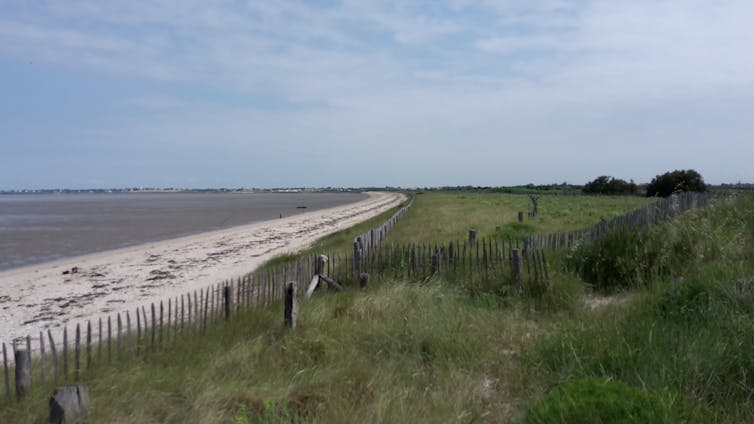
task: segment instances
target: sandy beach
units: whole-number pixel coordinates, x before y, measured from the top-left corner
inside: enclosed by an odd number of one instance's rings
[[[406,198],[402,194],[371,192],[366,200],[351,204],[264,222],[72,258],[0,272],[0,340],[7,343],[16,338],[36,335],[44,328],[58,328],[67,321],[77,322],[92,319],[169,298],[251,272],[263,262],[279,254],[294,252],[308,246],[317,239],[365,220],[396,206]]]

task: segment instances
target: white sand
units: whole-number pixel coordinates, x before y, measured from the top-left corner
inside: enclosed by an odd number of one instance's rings
[[[14,338],[38,335],[40,330],[50,328],[59,330],[66,321],[83,322],[157,301],[175,297],[188,292],[244,275],[275,255],[298,251],[308,246],[317,239],[365,220],[396,206],[406,198],[401,194],[371,192],[366,200],[351,204],[274,220],[78,257],[0,272],[0,341],[11,342]],[[76,273],[63,273],[75,267],[79,268]]]

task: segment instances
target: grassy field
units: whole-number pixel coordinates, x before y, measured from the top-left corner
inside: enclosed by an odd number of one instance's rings
[[[530,196],[518,194],[462,192],[428,192],[416,195],[414,206],[419,212],[409,214],[399,222],[389,240],[397,242],[410,242],[463,240],[467,238],[469,229],[476,229],[479,237],[520,238],[532,233],[543,233],[567,231],[583,228],[599,223],[601,218],[609,219],[640,207],[654,200],[635,196],[620,197],[600,196],[546,195],[539,196],[539,216],[530,219],[526,214],[531,208]],[[526,213],[523,225],[517,222],[518,210]]]
[[[501,296],[493,290],[470,296],[464,281],[377,281],[365,290],[319,294],[301,306],[300,327],[293,332],[283,331],[281,306],[243,314],[231,322],[214,325],[207,337],[182,340],[164,351],[121,362],[114,366],[96,365],[80,378],[90,386],[92,422],[175,423],[374,422],[749,422],[754,421],[754,229],[754,199],[733,199],[683,216],[640,235],[618,233],[603,242],[551,256],[551,287],[535,296]],[[461,239],[473,224],[482,234],[515,219],[515,212],[527,206],[528,197],[505,194],[432,193],[418,196],[414,208],[389,237],[396,241]],[[538,231],[568,230],[591,224],[642,204],[643,198],[540,197],[540,215],[531,225]],[[0,401],[0,422],[46,422],[48,390],[37,390],[23,401]],[[354,236],[370,226],[366,224],[320,241],[316,247],[323,250],[349,249]],[[592,281],[594,268],[612,278]],[[631,272],[641,262],[640,273]]]

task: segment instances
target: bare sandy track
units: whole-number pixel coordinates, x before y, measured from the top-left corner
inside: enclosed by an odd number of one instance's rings
[[[244,275],[275,255],[298,251],[308,246],[318,238],[361,222],[398,205],[406,197],[396,193],[371,192],[366,200],[351,204],[275,220],[152,243],[0,272],[0,340],[10,342],[15,338],[38,334],[41,329],[61,327],[67,321],[77,322],[97,318],[145,304],[170,298],[229,279]],[[70,272],[75,266],[77,273]]]

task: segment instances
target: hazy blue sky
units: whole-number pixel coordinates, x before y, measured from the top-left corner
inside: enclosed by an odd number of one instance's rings
[[[695,168],[711,183],[754,180],[754,0],[500,1],[228,1],[0,0],[0,188],[162,186],[195,187],[222,186],[501,185],[559,182],[583,183],[603,174],[644,182],[667,170]]]

